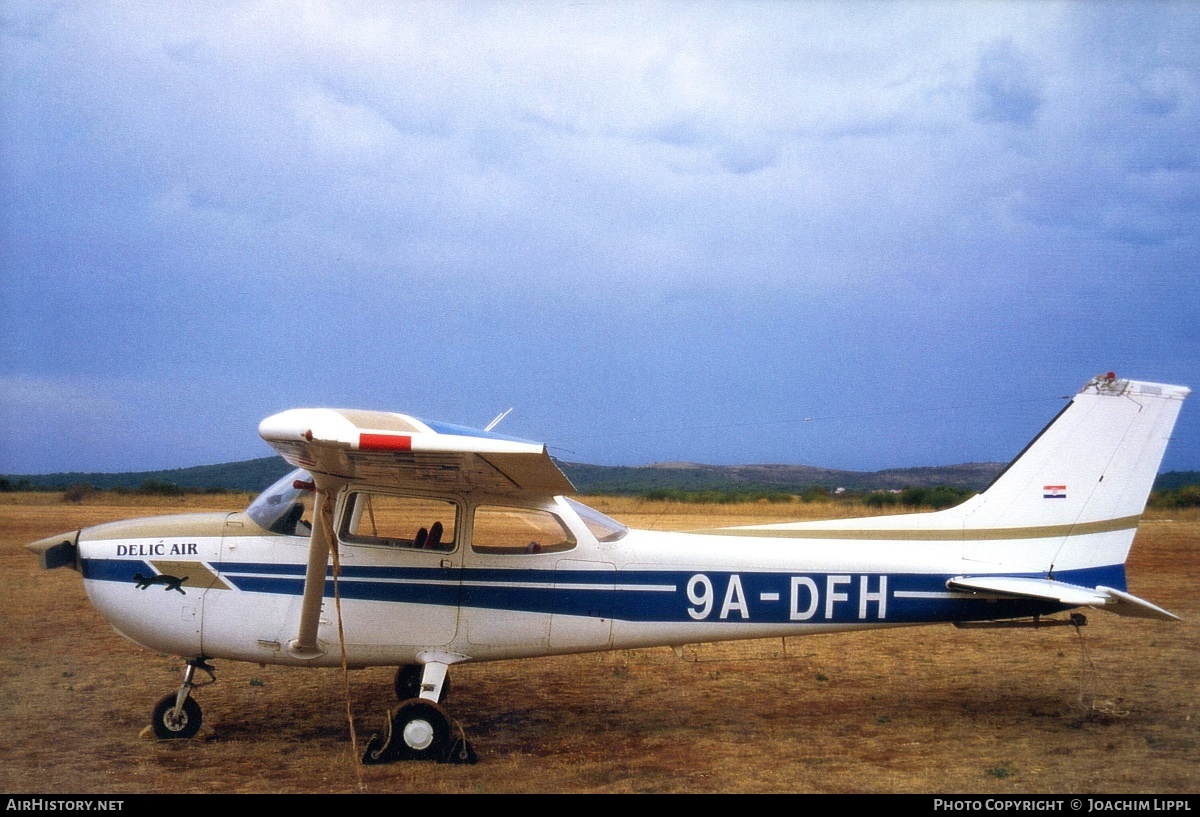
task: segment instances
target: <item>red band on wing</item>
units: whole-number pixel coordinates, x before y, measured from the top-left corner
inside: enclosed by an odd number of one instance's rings
[[[412,451],[412,437],[406,435],[372,434],[360,433],[359,450],[392,451]]]

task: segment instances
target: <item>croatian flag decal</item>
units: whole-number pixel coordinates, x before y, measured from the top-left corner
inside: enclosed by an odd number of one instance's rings
[[[1066,485],[1045,485],[1043,488],[1043,497],[1046,499],[1066,499]]]

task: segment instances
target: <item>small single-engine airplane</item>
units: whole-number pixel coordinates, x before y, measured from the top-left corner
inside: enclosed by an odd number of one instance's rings
[[[574,488],[540,444],[394,413],[323,409],[288,410],[262,421],[259,434],[298,470],[267,489],[243,512],[158,517],[99,525],[30,544],[46,569],[66,566],[79,570],[92,603],[119,633],[150,649],[187,659],[181,686],[156,705],[151,725],[159,738],[191,738],[201,726],[201,710],[191,695],[197,668],[212,676],[211,659],[319,667],[396,666],[397,706],[386,734],[368,744],[365,763],[397,758],[466,759],[469,749],[440,704],[452,664],[524,657],[938,623],[1046,624],[1043,616],[1080,607],[1104,608],[1120,615],[1173,621],[1178,617],[1127,592],[1124,564],[1187,388],[1119,379],[1111,373],[1092,379],[985,491],[952,508],[935,512],[705,530],[690,533],[632,530],[569,497]]]

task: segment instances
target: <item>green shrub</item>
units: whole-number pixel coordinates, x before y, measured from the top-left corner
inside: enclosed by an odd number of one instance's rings
[[[184,494],[184,490],[174,483],[163,480],[151,478],[144,481],[138,489],[138,493],[160,496],[180,496]]]
[[[78,504],[81,502],[94,491],[93,486],[86,484],[75,484],[66,488],[63,493],[63,502],[74,504]]]
[[[1156,491],[1151,496],[1149,506],[1159,508],[1179,508],[1200,507],[1200,485],[1191,484],[1168,491]]]

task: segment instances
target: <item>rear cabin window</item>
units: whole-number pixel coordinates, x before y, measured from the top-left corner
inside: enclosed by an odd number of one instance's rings
[[[351,494],[346,504],[340,534],[341,540],[348,543],[447,552],[455,549],[457,506],[449,501],[420,497],[407,497],[365,492],[356,492]]]
[[[571,550],[576,544],[573,536],[557,515],[541,510],[496,506],[480,506],[475,509],[471,542],[473,551],[478,553],[510,555],[525,554],[556,553]]]

